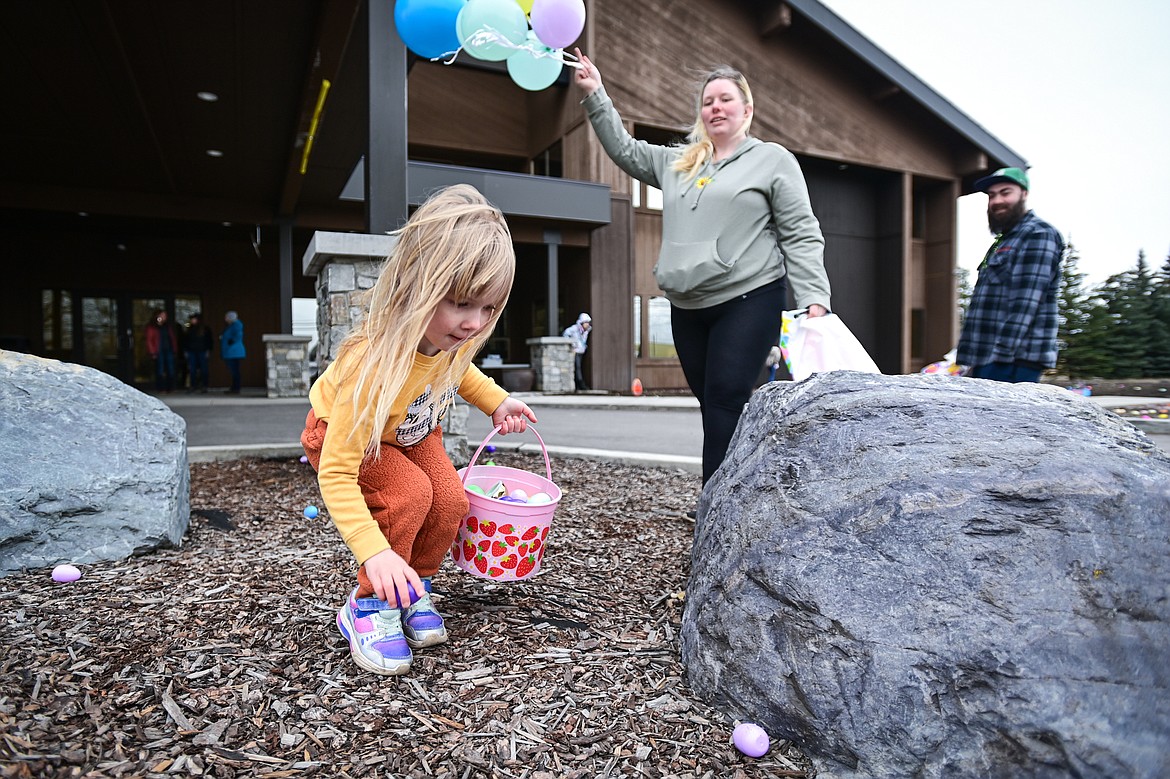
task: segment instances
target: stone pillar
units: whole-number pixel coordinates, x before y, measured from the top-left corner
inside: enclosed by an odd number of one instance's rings
[[[304,275],[316,277],[318,348],[319,371],[323,371],[337,356],[340,343],[360,319],[363,312],[363,293],[373,286],[383,263],[393,247],[396,239],[388,235],[322,232],[315,233],[303,258]]]
[[[574,371],[574,356],[572,340],[564,337],[546,337],[528,338],[526,342],[530,350],[530,365],[535,375],[534,388],[538,391],[549,393],[571,393],[575,390]]]
[[[445,449],[450,459],[457,469],[466,465],[473,450],[471,443],[467,440],[467,424],[470,413],[480,414],[479,409],[474,409],[460,397],[456,396],[454,403],[448,410],[442,424]]]
[[[280,334],[265,334],[261,337],[265,345],[267,372],[267,394],[268,398],[307,397],[311,379],[309,367],[309,337]]]
[[[304,275],[316,277],[318,348],[318,371],[322,373],[337,356],[340,344],[363,315],[364,293],[374,285],[384,262],[397,240],[396,236],[318,231],[314,235],[303,258]],[[443,424],[445,448],[453,463],[465,462],[467,455],[466,425],[467,409],[465,404],[461,411],[458,406],[449,410]]]

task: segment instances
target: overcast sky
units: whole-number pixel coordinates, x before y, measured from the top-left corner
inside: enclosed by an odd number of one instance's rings
[[[820,0],[825,5],[1029,163],[1031,186],[1029,205],[1076,245],[1088,284],[1098,284],[1111,275],[1135,267],[1139,249],[1144,249],[1152,270],[1160,268],[1170,251],[1170,0],[981,0]],[[986,196],[977,193],[959,200],[959,266],[974,271],[991,241],[986,222]]]

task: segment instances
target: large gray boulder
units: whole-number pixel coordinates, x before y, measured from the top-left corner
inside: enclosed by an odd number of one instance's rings
[[[161,402],[91,368],[0,350],[0,575],[63,562],[80,563],[120,559],[164,545],[178,544],[189,523],[189,485],[185,421]]]
[[[701,496],[681,637],[683,661],[692,690],[728,711],[804,748],[817,764],[818,777],[1170,777],[1170,460],[1138,430],[1084,398],[1057,388],[930,376],[886,376],[841,372],[761,388],[743,415],[726,461]]]

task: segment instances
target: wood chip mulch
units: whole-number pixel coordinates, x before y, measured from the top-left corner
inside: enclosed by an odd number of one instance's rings
[[[55,584],[46,568],[0,579],[0,777],[471,777],[549,779],[553,777],[810,777],[810,762],[786,741],[758,760],[741,755],[729,742],[734,722],[695,698],[683,681],[678,639],[693,528],[683,513],[692,507],[700,485],[694,474],[554,458],[553,478],[566,494],[556,511],[543,566],[532,579],[504,584],[473,577],[446,561],[436,580],[436,602],[447,619],[451,641],[417,653],[409,675],[382,678],[357,669],[334,623],[335,612],[353,584],[353,561],[324,511],[313,521],[302,516],[305,506],[321,504],[312,469],[296,461],[252,460],[192,465],[192,524],[181,546],[117,562],[84,565],[80,582]],[[543,474],[543,459],[501,452],[495,463]]]

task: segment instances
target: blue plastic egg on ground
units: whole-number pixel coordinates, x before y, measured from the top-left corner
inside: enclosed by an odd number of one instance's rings
[[[305,508],[303,513],[306,518],[313,519],[317,517],[319,513],[318,509],[315,505],[310,505]]]

